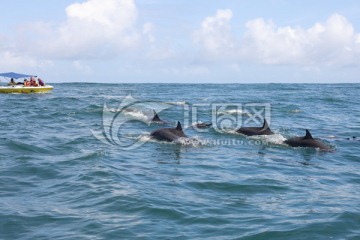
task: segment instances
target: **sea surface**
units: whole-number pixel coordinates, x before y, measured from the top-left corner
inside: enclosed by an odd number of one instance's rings
[[[47,94],[0,94],[0,239],[360,239],[360,84],[168,84],[115,84],[68,83],[54,85],[54,92]],[[334,151],[327,152],[306,148],[293,148],[282,143],[287,138],[305,135],[305,128]],[[174,143],[161,142],[151,139],[150,133],[159,128],[175,126],[179,120],[188,139],[180,139]],[[260,137],[247,137],[234,132],[237,126],[261,126],[264,116],[275,135]],[[151,123],[154,109],[167,124]],[[197,122],[212,122],[212,128],[198,129],[192,125]]]

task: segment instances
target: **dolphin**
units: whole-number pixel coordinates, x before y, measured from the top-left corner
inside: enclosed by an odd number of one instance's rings
[[[154,114],[154,116],[151,121],[151,122],[165,124],[166,122],[160,119],[160,118],[156,112],[157,111],[153,110]]]
[[[262,127],[242,127],[235,131],[238,133],[243,134],[248,136],[261,135],[270,135],[274,134],[270,129],[266,120],[265,118],[264,121],[264,122]]]
[[[203,123],[203,122],[199,123],[196,123],[194,126],[194,127],[199,128],[205,128],[213,126],[212,125],[212,123],[206,122]]]
[[[289,146],[296,147],[305,147],[318,148],[321,150],[328,151],[332,151],[332,149],[323,143],[313,138],[309,131],[306,128],[306,135],[303,137],[295,137],[284,141],[284,143],[288,144]]]
[[[171,142],[177,140],[177,139],[182,137],[187,138],[182,129],[182,127],[179,121],[178,122],[176,128],[162,128],[154,131],[149,135],[152,137],[158,140],[162,141],[166,141]]]

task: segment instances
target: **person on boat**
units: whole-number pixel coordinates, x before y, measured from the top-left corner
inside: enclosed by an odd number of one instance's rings
[[[26,79],[24,79],[24,86],[26,87],[30,87],[31,86],[30,81],[29,81]]]
[[[34,78],[31,78],[30,82],[30,86],[34,87],[38,87],[39,86]]]
[[[16,85],[16,83],[12,77],[10,81],[8,84],[10,86]]]
[[[41,80],[43,79],[38,78],[38,82],[40,86],[44,86],[45,85],[43,81]]]

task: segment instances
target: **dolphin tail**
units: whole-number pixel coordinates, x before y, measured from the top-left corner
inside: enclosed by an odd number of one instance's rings
[[[152,121],[159,122],[163,121],[159,118],[159,117],[155,110],[153,110],[154,114],[154,118],[153,116]]]
[[[303,139],[313,139],[312,135],[310,134],[309,130],[306,129],[306,134]]]

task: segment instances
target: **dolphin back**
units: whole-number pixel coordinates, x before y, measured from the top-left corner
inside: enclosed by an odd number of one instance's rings
[[[320,141],[313,138],[310,132],[306,128],[306,133],[304,137],[295,137],[284,141],[284,143],[288,144],[289,146],[296,147],[303,147],[318,148],[321,150],[328,151],[332,151],[332,149]]]
[[[157,111],[153,110],[154,114],[154,118],[153,116],[152,121],[153,122],[163,123],[164,121],[160,119],[160,118],[156,112]]]
[[[187,137],[184,133],[181,125],[179,121],[176,127],[177,128],[163,128],[156,130],[150,134],[152,137],[158,140],[162,141],[166,141],[171,142],[176,140],[181,137]]]
[[[262,127],[242,127],[235,131],[237,132],[248,136],[261,135],[270,135],[274,134],[270,129],[266,120],[265,118],[264,121],[264,122]]]

